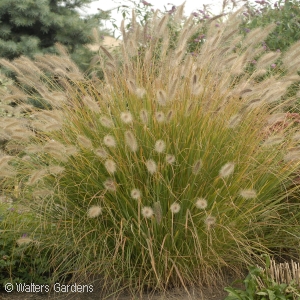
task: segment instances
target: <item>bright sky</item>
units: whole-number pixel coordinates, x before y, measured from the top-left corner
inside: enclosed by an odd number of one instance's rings
[[[93,14],[98,12],[98,8],[105,11],[107,10],[111,10],[111,18],[115,19],[115,23],[119,28],[123,18],[122,15],[122,9],[118,12],[116,8],[119,6],[124,5],[131,7],[131,9],[126,11],[130,11],[134,6],[132,2],[140,3],[140,0],[127,0],[123,1],[119,0],[96,0],[87,6],[89,7],[85,9],[85,13],[81,12],[83,14]],[[223,0],[186,0],[185,7],[185,15],[189,15],[193,12],[197,12],[197,9],[203,9],[203,4],[209,5],[209,11],[215,15],[221,12]],[[160,9],[163,13],[165,10],[164,5],[169,11],[173,5],[177,6],[182,4],[185,0],[148,0],[147,2],[153,5],[151,8],[156,9]],[[110,20],[104,22],[105,28],[113,29],[113,27]],[[120,31],[116,31],[115,34],[116,37],[120,35]],[[274,2],[274,0],[270,0],[267,2]],[[250,1],[252,4],[255,1]]]

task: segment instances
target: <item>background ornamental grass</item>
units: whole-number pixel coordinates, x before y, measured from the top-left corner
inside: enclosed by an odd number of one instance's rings
[[[62,57],[49,56],[26,62],[28,69],[21,68],[18,60],[10,63],[1,59],[1,64],[13,71],[40,95],[50,109],[35,109],[21,102],[18,109],[26,108],[32,118],[7,118],[1,128],[2,135],[11,131],[11,137],[0,159],[2,170],[3,188],[8,193],[18,185],[18,203],[34,214],[38,224],[30,234],[37,254],[46,253],[53,279],[86,280],[95,275],[100,275],[104,294],[128,288],[134,292],[141,292],[146,288],[164,290],[176,286],[219,285],[227,271],[242,273],[246,266],[262,261],[260,254],[295,257],[299,255],[299,198],[295,181],[299,171],[299,129],[291,120],[278,129],[272,125],[288,120],[282,110],[287,104],[281,100],[285,88],[298,79],[296,72],[279,77],[271,75],[263,81],[255,81],[256,71],[249,74],[245,71],[248,61],[261,50],[256,46],[274,29],[273,25],[249,33],[244,39],[237,34],[239,11],[218,27],[211,21],[206,40],[195,57],[186,53],[187,41],[202,25],[194,25],[191,18],[185,21],[176,48],[170,47],[167,27],[169,15],[159,16],[157,12],[146,27],[140,27],[132,18],[133,30],[126,32],[123,25],[123,39],[121,60],[113,56],[106,50],[97,57],[105,75],[105,81],[86,79],[75,67],[62,47],[58,46]],[[20,95],[31,96],[12,86],[7,88],[7,96]],[[178,9],[172,22],[181,22],[183,6]],[[267,57],[262,64],[265,70],[277,56]],[[46,80],[45,73],[55,74],[55,81]],[[288,106],[296,100],[288,98]],[[139,48],[145,49],[139,56]]]

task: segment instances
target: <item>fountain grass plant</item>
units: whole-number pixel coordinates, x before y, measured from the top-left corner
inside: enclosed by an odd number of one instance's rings
[[[10,63],[1,59],[1,64],[16,72],[19,78],[38,91],[52,109],[33,112],[30,119],[5,119],[1,129],[3,134],[11,132],[11,137],[1,158],[3,185],[7,190],[17,182],[20,190],[19,201],[33,212],[40,224],[39,245],[50,254],[49,264],[53,270],[53,278],[72,278],[74,283],[98,274],[102,280],[103,294],[128,289],[135,293],[146,289],[165,290],[171,287],[206,286],[219,286],[228,270],[240,274],[247,265],[262,261],[260,254],[284,254],[292,257],[298,255],[299,243],[299,198],[293,197],[297,189],[294,180],[299,170],[299,131],[293,122],[277,131],[271,126],[285,120],[286,116],[280,110],[287,104],[279,101],[289,83],[297,79],[291,72],[282,77],[271,77],[256,84],[254,79],[257,73],[248,74],[244,71],[246,64],[260,50],[255,46],[273,30],[272,26],[252,32],[243,41],[237,32],[238,24],[236,14],[224,22],[221,29],[212,20],[205,43],[196,57],[186,53],[187,41],[199,28],[188,19],[184,25],[175,49],[169,47],[167,25],[168,15],[158,19],[157,14],[143,29],[135,22],[133,13],[133,29],[130,33],[123,30],[122,61],[118,61],[103,47],[107,59],[100,60],[106,81],[88,80],[78,71],[60,45],[62,57],[44,56],[34,61],[26,60],[27,68],[23,68],[21,59]],[[58,90],[57,83],[43,80],[43,72],[55,73],[55,79],[64,89]],[[15,88],[10,88],[11,98],[26,94]],[[174,20],[182,20],[183,5],[176,13]],[[265,59],[260,70],[265,70],[272,61]],[[8,152],[17,149],[16,156]],[[139,47],[145,50],[139,55]]]

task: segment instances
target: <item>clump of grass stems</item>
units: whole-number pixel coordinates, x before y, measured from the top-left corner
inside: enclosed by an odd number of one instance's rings
[[[125,33],[122,60],[118,62],[106,49],[101,65],[106,81],[90,81],[77,71],[60,45],[62,57],[44,56],[28,63],[34,71],[35,77],[30,73],[31,83],[17,61],[9,63],[1,59],[0,63],[15,70],[27,83],[36,89],[51,106],[50,110],[37,110],[33,119],[10,124],[10,129],[20,133],[9,141],[8,145],[19,145],[18,155],[9,157],[2,155],[4,185],[9,187],[12,181],[18,181],[21,192],[19,201],[25,203],[40,220],[40,229],[48,233],[39,242],[54,255],[50,262],[56,269],[55,276],[72,275],[73,280],[86,278],[92,274],[99,274],[103,280],[103,293],[114,292],[127,287],[134,292],[142,292],[145,288],[165,290],[171,287],[210,286],[219,285],[228,269],[240,274],[246,265],[260,262],[262,253],[270,254],[285,249],[287,255],[297,255],[299,240],[296,234],[299,228],[299,198],[291,198],[297,188],[293,183],[293,177],[299,170],[299,151],[297,142],[293,137],[299,130],[292,123],[280,132],[280,138],[273,132],[264,135],[269,118],[280,112],[284,104],[280,100],[282,89],[285,77],[273,78],[257,83],[243,69],[254,54],[255,45],[265,38],[273,27],[258,30],[244,40],[235,32],[239,25],[235,16],[228,18],[221,29],[215,27],[212,20],[206,40],[197,57],[186,54],[187,39],[197,30],[189,18],[184,24],[175,49],[168,48],[167,14],[161,19],[155,15],[146,28],[153,38],[149,41],[143,40],[142,27],[136,25],[131,33]],[[58,89],[56,82],[43,80],[45,71],[59,75],[56,79],[64,89]],[[139,42],[145,47],[144,55],[138,56]],[[32,134],[21,135],[20,126]],[[240,52],[233,47],[240,42]],[[6,133],[7,126],[1,129]]]

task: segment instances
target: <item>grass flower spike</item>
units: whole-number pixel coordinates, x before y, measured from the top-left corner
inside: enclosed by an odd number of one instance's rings
[[[147,160],[146,162],[146,166],[149,173],[152,175],[157,171],[157,166],[154,160]]]
[[[164,151],[166,147],[166,145],[164,141],[162,140],[158,140],[157,142],[156,140],[155,147],[155,151],[159,153],[165,152]]]
[[[88,210],[88,217],[91,218],[95,218],[99,216],[102,212],[102,208],[99,206],[91,206]]]
[[[200,209],[204,209],[207,208],[207,200],[203,198],[198,198],[195,203],[196,207]]]
[[[140,190],[136,189],[133,189],[131,192],[131,196],[133,199],[137,199],[136,200],[141,198],[141,194]]]
[[[231,176],[234,171],[235,164],[231,162],[230,162],[228,163],[227,163],[220,169],[219,176],[225,178]]]
[[[144,218],[146,218],[150,219],[153,215],[154,213],[152,208],[150,207],[146,207],[148,206],[142,208],[142,214]]]
[[[103,140],[104,144],[108,147],[116,147],[116,142],[113,136],[109,135],[106,135]]]
[[[179,212],[181,207],[179,206],[181,205],[175,202],[172,204],[171,203],[170,209],[173,214],[177,214]]]

